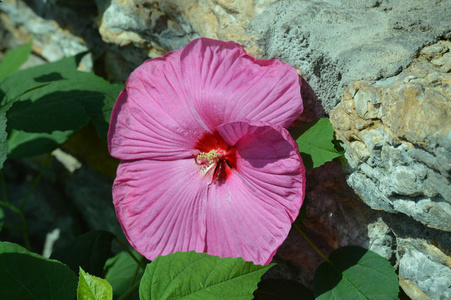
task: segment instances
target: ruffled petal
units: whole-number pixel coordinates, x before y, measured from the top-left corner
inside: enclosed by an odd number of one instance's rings
[[[233,42],[225,42],[204,38],[200,38],[189,43],[183,50],[180,58],[181,76],[184,80],[184,87],[186,94],[193,102],[194,107],[200,117],[211,133],[219,124],[228,122],[245,120],[258,121],[265,121],[277,126],[288,127],[301,114],[303,107],[300,93],[299,76],[293,67],[276,59],[266,60],[257,60],[245,52],[241,46]]]
[[[122,161],[118,169],[118,174],[113,187],[113,200],[118,218],[129,243],[139,252],[151,261],[159,255],[163,255],[179,251],[190,251],[205,252],[205,238],[206,226],[205,222],[206,196],[209,179],[201,176],[191,158],[177,161],[158,161],[152,160]]]
[[[207,221],[207,252],[214,255],[240,257],[258,264],[265,264],[269,263],[279,247],[287,236],[293,222],[298,214],[304,198],[305,186],[305,170],[300,157],[298,147],[287,131],[282,128],[277,128],[267,123],[258,123],[254,125],[243,122],[233,122],[219,126],[218,131],[227,143],[236,148],[236,169],[223,183],[210,185],[208,192]]]
[[[205,133],[205,129],[199,123],[200,119],[197,115],[192,113],[192,101],[187,96],[183,87],[183,80],[180,73],[180,50],[176,50],[161,57],[146,61],[132,73],[126,83],[126,88],[119,96],[112,113],[108,137],[110,153],[114,157],[125,160],[144,159],[157,159],[161,160],[185,158],[191,156],[190,151],[198,139]]]
[[[247,120],[256,121],[265,121],[277,126],[288,127],[300,114],[303,109],[298,76],[294,68],[276,59],[268,60],[257,60],[245,53],[239,44],[200,38],[191,42],[182,50],[175,50],[161,57],[146,61],[131,74],[126,84],[126,88],[119,97],[112,113],[108,138],[111,156],[124,160],[145,159],[157,159],[161,160],[187,158],[195,142],[206,132],[213,133],[217,126],[226,122]]]

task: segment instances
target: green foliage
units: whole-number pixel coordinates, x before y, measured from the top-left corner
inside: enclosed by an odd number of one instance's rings
[[[48,152],[65,142],[75,130],[87,125],[90,121],[94,124],[100,136],[106,140],[110,115],[118,94],[123,89],[122,85],[112,84],[91,73],[81,72],[76,69],[80,60],[85,53],[66,58],[56,62],[38,66],[16,72],[0,83],[0,95],[2,107],[9,106],[6,110],[8,141],[8,157],[15,158],[20,158],[32,156]],[[0,115],[0,139],[1,135],[1,113]]]
[[[73,300],[76,292],[77,279],[74,273],[65,265],[57,261],[44,258],[36,254],[30,252],[16,244],[5,242],[0,242],[0,299],[19,300],[31,299],[54,300]]]
[[[258,289],[254,293],[254,300],[300,300],[298,299],[307,300],[311,300],[315,299],[312,291],[300,283],[295,281],[282,279],[268,279],[266,280],[262,280],[258,285]]]
[[[9,50],[6,53],[3,59],[0,63],[0,81],[4,80],[5,78],[19,70],[20,66],[27,61],[29,56],[31,52],[31,47],[32,43],[31,42],[27,44],[19,47],[15,49]]]
[[[315,274],[314,281],[314,290],[316,299],[388,299],[398,299],[399,286],[397,276],[393,267],[385,258],[369,250],[355,246],[347,246],[335,250],[329,257],[330,262],[325,262],[319,266]]]
[[[109,258],[105,264],[105,271],[104,269],[105,278],[111,285],[113,289],[113,293],[116,298],[124,294],[129,289],[133,286],[134,283],[140,281],[143,275],[143,271],[126,251],[124,251],[111,258]],[[137,290],[134,295],[130,299],[140,300],[139,299]],[[138,257],[140,255],[135,250],[131,250],[134,255]]]
[[[115,237],[112,233],[104,231],[92,231],[78,237],[59,249],[56,249],[51,255],[51,259],[56,259],[64,263],[72,269],[76,274],[80,267],[87,271],[87,272],[96,276],[102,276],[105,263],[110,255],[112,241]]]
[[[112,288],[110,284],[105,280],[91,275],[85,272],[80,267],[79,274],[79,279],[77,291],[77,300],[111,300],[113,297]]]
[[[335,158],[343,155],[344,151],[338,148],[334,143],[334,131],[328,118],[321,118],[310,123],[303,124],[300,129],[303,133],[296,141],[299,147],[299,149],[305,165],[307,169],[310,169],[318,167],[329,161],[331,161]]]
[[[164,256],[159,256],[151,263],[147,267],[141,282],[139,293],[141,300],[186,299],[252,299],[252,294],[256,288],[260,278],[272,265],[263,266],[244,261],[242,258],[222,258],[215,256],[211,256],[205,253],[192,252],[178,252]]]

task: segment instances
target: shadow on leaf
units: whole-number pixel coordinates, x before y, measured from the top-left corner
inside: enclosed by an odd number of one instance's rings
[[[331,291],[333,289],[343,280],[343,272],[352,267],[358,264],[361,259],[369,250],[355,246],[347,246],[335,250],[329,257],[330,262],[325,262],[321,264],[315,272],[314,281],[314,285],[315,297],[317,298],[321,295]]]
[[[52,73],[42,75],[34,78],[34,81],[44,83],[56,81],[61,80],[65,79],[64,78],[61,74],[56,72],[52,72]]]

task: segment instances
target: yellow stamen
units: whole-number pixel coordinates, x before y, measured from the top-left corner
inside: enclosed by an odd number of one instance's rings
[[[212,150],[207,153],[203,152],[202,152],[195,157],[195,162],[198,166],[198,170],[205,174],[210,168],[210,167],[218,162],[223,156],[224,155],[217,150]]]

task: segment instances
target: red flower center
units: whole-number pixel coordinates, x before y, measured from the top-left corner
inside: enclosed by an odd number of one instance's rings
[[[198,155],[193,155],[195,164],[197,164],[200,172],[205,175],[212,174],[212,183],[218,182],[221,183],[231,174],[232,170],[236,169],[236,149],[227,144],[216,130],[213,134],[207,133],[199,140],[194,149],[201,151]]]

